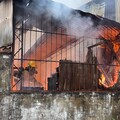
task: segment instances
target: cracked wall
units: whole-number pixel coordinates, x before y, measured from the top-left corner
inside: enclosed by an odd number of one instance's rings
[[[119,120],[120,118],[120,113],[119,115],[120,109],[120,104],[119,106],[120,100],[119,101],[120,95],[116,94],[104,93],[78,93],[74,94],[66,93],[62,93],[60,94],[18,94],[2,95],[0,98],[0,105],[1,103],[0,110],[0,120]]]

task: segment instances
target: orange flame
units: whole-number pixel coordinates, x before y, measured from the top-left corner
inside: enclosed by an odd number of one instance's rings
[[[109,85],[107,84],[106,83],[107,80],[106,79],[104,75],[102,73],[101,76],[99,80],[99,85],[102,85],[107,88],[112,87],[113,87],[115,83],[112,81],[111,81]]]
[[[104,85],[105,79],[105,77],[102,73],[101,76],[99,79],[99,85]]]
[[[118,69],[117,68],[119,67],[116,67],[114,75],[112,79],[113,80],[107,80],[104,74],[101,74],[101,77],[99,79],[99,85],[102,85],[107,88],[113,87],[118,81]]]

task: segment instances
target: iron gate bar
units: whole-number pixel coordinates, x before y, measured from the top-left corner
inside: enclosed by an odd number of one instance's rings
[[[98,43],[97,43],[91,46],[88,46],[88,49],[90,49],[97,46],[104,44],[104,42],[100,42]]]
[[[22,48],[20,48],[15,54],[14,52],[14,56],[18,55],[16,54],[19,53]]]
[[[58,62],[58,64],[61,60],[58,61],[52,60],[53,61],[49,60],[41,60],[29,59],[23,59],[23,61],[30,61],[43,62]],[[81,64],[92,65],[96,65],[96,62],[95,64],[93,63],[84,63],[80,62],[82,63],[76,62],[73,63],[76,64]],[[105,65],[112,66],[120,66],[120,65],[108,64]],[[13,60],[19,60],[20,62],[21,59],[14,58],[16,59]],[[105,64],[101,64],[97,63],[97,65],[103,65]],[[63,62],[67,64],[67,63],[70,64],[68,62]],[[71,62],[71,64],[72,64],[72,63]]]
[[[62,32],[62,33],[57,32],[58,29],[57,28],[56,32],[50,32],[41,30],[37,30],[31,29],[23,28],[23,32],[24,31],[29,31],[38,32],[42,33],[41,32],[48,34],[52,34],[63,35],[67,36],[76,37],[74,35],[70,35]],[[22,28],[17,28],[15,29],[20,29],[18,30],[22,29]]]
[[[15,34],[15,35],[20,42],[21,42],[20,37],[19,39],[18,35]]]

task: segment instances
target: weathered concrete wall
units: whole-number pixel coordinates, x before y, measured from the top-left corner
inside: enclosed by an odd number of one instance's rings
[[[1,2],[0,3],[0,47],[4,45],[4,46],[7,45],[11,44],[13,39],[12,38],[12,19],[13,13],[12,15],[13,11],[13,4],[12,6],[13,2],[12,1],[14,0],[5,0]]]
[[[21,94],[1,95],[0,98],[0,120],[120,120],[120,95],[105,93],[107,94],[101,93],[88,93],[68,94],[64,94],[60,93],[62,94]]]
[[[3,93],[6,94],[7,93],[8,94],[10,90],[10,85],[11,71],[11,65],[12,61],[11,63],[12,58],[11,60],[11,54],[6,54],[8,53],[4,54],[1,54],[0,52],[0,93],[1,91],[3,95]]]

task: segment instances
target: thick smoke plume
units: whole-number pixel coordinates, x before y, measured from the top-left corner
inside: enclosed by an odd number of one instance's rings
[[[25,1],[24,3],[25,3],[24,7],[19,5],[18,6],[26,11],[26,15],[27,14],[30,16],[36,16],[32,18],[35,18],[37,15],[37,20],[42,21],[42,25],[41,26],[41,22],[38,23],[37,26],[38,27],[43,30],[53,30],[57,27],[58,28],[62,26],[64,26],[66,28],[67,32],[67,34],[73,35],[78,38],[82,37],[82,36],[86,37],[84,36],[88,37],[87,34],[89,31],[89,30],[94,32],[95,37],[97,37],[98,32],[96,28],[93,27],[93,23],[90,17],[83,16],[82,17],[80,13],[75,10],[64,5],[53,1],[51,0],[34,0],[30,3]],[[34,26],[36,26],[36,21],[34,20],[32,20],[33,27]],[[51,26],[51,22],[53,22],[52,24]],[[29,23],[30,22],[26,23],[29,24]],[[18,15],[17,17],[19,17]],[[47,24],[47,28],[46,26]],[[31,23],[31,20],[30,21]]]

